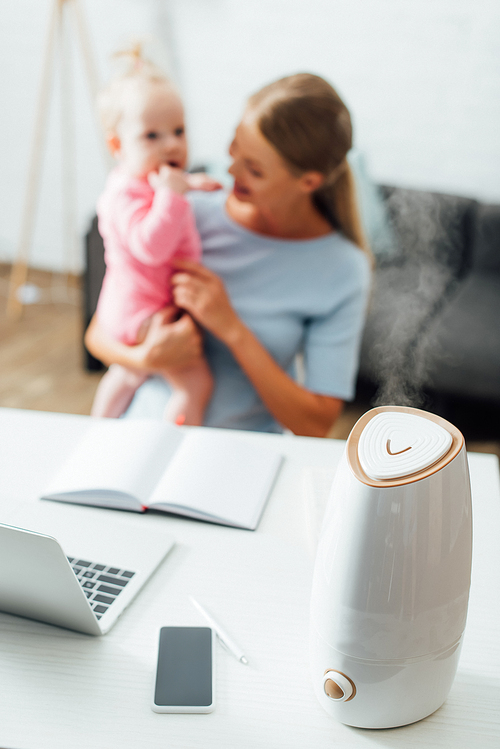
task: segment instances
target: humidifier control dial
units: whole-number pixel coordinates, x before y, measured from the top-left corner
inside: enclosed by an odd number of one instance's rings
[[[453,439],[450,433],[436,422],[424,417],[403,412],[388,411],[377,414],[368,422],[359,438],[358,455],[362,469],[369,478],[377,480],[388,480],[406,477],[427,469],[443,457],[451,449]]]
[[[330,669],[325,672],[323,679],[323,685],[325,694],[334,701],[339,702],[346,702],[353,698],[356,692],[354,684],[345,674],[335,670]]]

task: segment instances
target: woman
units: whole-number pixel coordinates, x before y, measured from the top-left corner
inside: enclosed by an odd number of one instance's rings
[[[130,347],[110,341],[94,320],[85,339],[90,352],[108,364],[114,362],[142,370],[183,365],[201,355],[201,342],[193,320],[205,331],[205,351],[215,379],[215,390],[205,418],[205,425],[280,432],[284,428],[301,435],[326,436],[342,409],[343,401],[353,396],[359,346],[368,291],[370,261],[357,212],[353,179],[346,160],[352,134],[349,112],[331,86],[318,76],[299,74],[274,82],[251,97],[230,148],[234,186],[232,193],[193,193],[191,200],[202,242],[204,266],[178,260],[172,281],[174,303],[189,314],[172,324],[173,310],[158,313],[143,344]],[[303,353],[305,376],[302,385],[295,380],[296,354]],[[158,387],[158,383],[147,382],[141,389]],[[160,415],[162,407],[159,397],[155,412]]]

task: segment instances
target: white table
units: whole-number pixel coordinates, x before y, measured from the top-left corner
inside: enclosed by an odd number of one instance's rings
[[[446,704],[426,720],[400,729],[373,731],[349,728],[330,719],[316,700],[309,680],[307,647],[309,595],[313,561],[314,523],[308,533],[306,519],[310,481],[330,477],[343,451],[343,442],[299,437],[251,434],[249,438],[278,447],[287,457],[258,530],[253,533],[158,515],[132,516],[131,522],[169,525],[177,546],[108,635],[94,638],[0,613],[0,748],[5,749],[121,749],[132,748],[225,749],[351,747],[449,747],[453,749],[500,747],[500,646],[498,640],[500,612],[500,495],[497,458],[488,455],[470,454],[474,512],[474,548],[473,579],[466,636],[458,673]],[[211,715],[158,715],[150,710],[159,628],[165,625],[194,625],[204,623],[187,598],[190,593],[205,603],[243,647],[251,664],[247,668],[219,646],[217,654],[217,708]],[[35,527],[43,504],[36,498],[55,469],[72,448],[86,426],[86,417],[0,409],[0,522],[13,522],[21,512]],[[81,512],[94,513],[98,519],[106,510],[58,505],[76,523]]]

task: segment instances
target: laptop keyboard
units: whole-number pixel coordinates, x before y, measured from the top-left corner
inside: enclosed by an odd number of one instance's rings
[[[97,619],[99,620],[117,598],[135,574],[135,572],[71,557],[67,557],[77,578],[87,597]]]

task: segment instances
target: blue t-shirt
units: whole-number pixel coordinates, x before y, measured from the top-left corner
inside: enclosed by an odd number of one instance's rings
[[[361,336],[368,293],[370,272],[366,255],[337,231],[318,239],[292,240],[268,237],[250,231],[235,223],[228,215],[225,208],[227,193],[221,191],[209,193],[199,191],[189,194],[203,248],[203,263],[222,278],[235,311],[285,371],[295,378],[297,354],[303,354],[304,386],[311,391],[347,400],[353,398]],[[214,391],[205,416],[205,425],[268,432],[281,432],[282,428],[269,413],[250,382],[225,345],[209,334],[205,335],[206,356],[214,377]],[[138,390],[127,416],[160,418],[170,392],[167,383],[160,378],[151,378]]]

